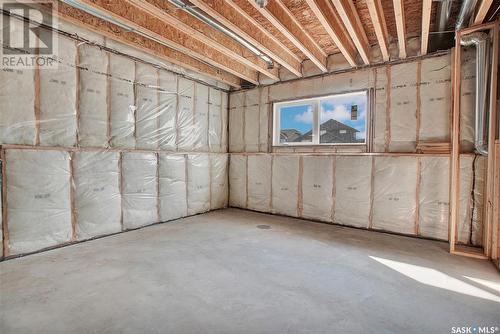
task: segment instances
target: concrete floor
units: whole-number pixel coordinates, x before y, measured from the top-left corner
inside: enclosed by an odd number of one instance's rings
[[[227,209],[184,219],[0,263],[0,333],[334,333],[452,333],[452,326],[500,326],[500,275],[490,262],[448,255],[446,251],[447,244],[328,225],[232,209]]]

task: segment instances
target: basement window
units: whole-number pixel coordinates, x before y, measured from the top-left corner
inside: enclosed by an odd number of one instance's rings
[[[366,145],[366,125],[368,100],[367,91],[359,91],[313,98],[274,103],[273,110],[273,146],[330,145]]]

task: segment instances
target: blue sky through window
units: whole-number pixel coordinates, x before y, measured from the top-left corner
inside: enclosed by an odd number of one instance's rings
[[[366,115],[366,106],[367,100],[365,92],[360,92],[356,93],[352,93],[340,95],[322,101],[321,106],[321,111],[320,122],[321,124],[331,119],[338,121],[359,131],[355,134],[357,139],[365,139]],[[357,105],[357,120],[351,120],[351,106]]]
[[[327,98],[321,100],[320,109],[320,125],[331,119],[333,119],[357,130],[356,139],[365,139],[366,127],[366,119],[367,97],[366,92],[357,92],[337,95]],[[314,119],[312,103],[317,103],[316,102],[306,102],[302,105],[286,106],[280,108],[280,130],[291,129],[295,129],[304,134],[312,129]],[[357,105],[357,120],[351,120],[351,106]]]
[[[280,120],[281,130],[290,129],[295,129],[299,131],[303,134],[311,130],[312,128],[312,106],[309,104],[305,104],[303,105],[285,107],[280,108]],[[311,122],[305,122],[301,121],[301,117],[306,114],[310,114]]]

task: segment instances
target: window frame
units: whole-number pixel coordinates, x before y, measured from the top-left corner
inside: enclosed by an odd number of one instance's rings
[[[272,147],[278,147],[312,146],[347,146],[368,147],[370,131],[371,110],[370,95],[369,89],[359,90],[347,91],[299,99],[278,101],[273,102],[272,111]],[[326,100],[335,96],[353,94],[357,94],[359,93],[364,93],[366,97],[365,130],[365,141],[362,143],[320,143],[320,110],[322,101]],[[279,108],[284,107],[290,107],[307,104],[309,101],[313,109],[312,142],[280,142],[280,136],[281,132],[280,123],[280,112]]]

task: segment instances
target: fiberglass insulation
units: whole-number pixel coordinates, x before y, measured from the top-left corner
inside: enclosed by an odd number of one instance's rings
[[[240,152],[244,151],[244,102],[245,92],[238,92],[230,94],[229,109],[229,128],[231,129],[229,132],[229,148],[230,152]]]
[[[373,208],[373,228],[406,234],[415,234],[416,197],[417,177],[417,159],[410,157],[375,157],[374,173]]]
[[[34,77],[34,70],[26,69],[12,70],[14,69],[0,69],[0,144],[20,144],[31,145],[35,144],[35,117],[34,102],[35,98]],[[17,96],[21,91],[24,98],[11,98]]]
[[[271,208],[271,181],[272,155],[250,155],[248,158],[248,208],[256,211],[269,212]]]
[[[136,228],[158,222],[157,205],[157,194],[158,190],[157,181],[157,158],[155,153],[145,153],[131,152],[129,153],[122,153],[121,169],[122,177],[122,197],[123,227],[126,229]]]
[[[111,131],[111,144],[113,147],[128,148],[135,148],[135,143],[134,133],[135,131],[135,113],[136,109],[134,97],[135,64],[133,61],[121,56],[110,54],[109,63],[110,61],[110,109]]]
[[[210,178],[211,182],[210,189],[211,194],[210,197],[210,209],[218,209],[227,207],[228,195],[228,172],[227,168],[228,160],[228,154],[210,154]]]
[[[416,147],[417,101],[417,62],[411,62],[409,63],[404,63],[392,66],[391,70],[390,115],[390,152],[414,152]]]
[[[158,96],[158,70],[149,65],[138,63],[136,65],[136,101],[137,105],[136,116],[136,148],[147,149],[156,149],[158,146],[158,119],[159,115]]]
[[[159,147],[161,150],[174,151],[176,150],[176,142],[177,134],[176,125],[177,103],[177,77],[175,74],[165,71],[159,71],[159,78],[160,85],[159,96],[159,127],[158,131],[159,143]]]
[[[76,152],[73,156],[73,173],[75,189],[74,195],[76,218],[76,235],[79,240],[86,239],[101,235],[111,234],[121,231],[121,202],[120,187],[119,156],[119,152]]]
[[[332,203],[333,173],[334,157],[322,156],[303,156],[303,163],[302,188],[302,217],[330,222],[332,219]]]
[[[420,181],[419,204],[419,235],[426,237],[448,240],[449,203],[449,157],[422,157],[420,160]]]
[[[335,163],[335,186],[334,209],[334,222],[339,224],[367,228],[369,224],[370,207],[371,207],[370,197],[371,187],[372,157],[368,156],[337,156]]]
[[[221,91],[211,88],[210,87],[209,96],[209,123],[208,134],[209,148],[210,152],[223,152],[221,138],[223,125],[222,122],[222,95]]]
[[[450,138],[451,86],[451,56],[447,55],[442,57],[423,59],[421,63],[420,103],[420,127],[419,140],[448,141]]]
[[[57,146],[70,147],[76,145],[77,131],[77,121],[76,117],[77,99],[77,70],[76,65],[77,51],[75,41],[65,38],[58,38],[58,45],[59,54],[56,56],[59,63],[56,69],[51,68],[45,69],[40,69],[40,144],[46,146]]]
[[[31,69],[15,69],[1,68],[0,73],[0,144],[18,144],[33,145],[35,142],[35,112],[34,108],[35,96],[35,70]],[[9,26],[11,38],[18,40],[22,38],[24,30],[23,22],[19,20],[9,20]],[[22,98],[12,98],[12,96],[17,96],[22,92]]]
[[[191,154],[187,156],[187,180],[188,184],[187,191],[188,215],[192,215],[208,211],[210,210],[210,162],[208,154]]]
[[[159,154],[159,208],[160,220],[164,222],[186,216],[187,212],[186,176],[186,159],[185,155],[171,155]]]
[[[273,157],[272,178],[272,213],[281,214],[296,217],[298,214],[297,210],[298,202],[298,186],[299,164],[299,156],[280,156],[278,155]]]
[[[233,207],[246,208],[247,195],[247,157],[243,155],[231,154],[229,164],[229,192],[230,196],[229,201],[229,205]]]
[[[59,151],[37,151],[8,149],[6,153],[7,182],[6,186],[8,202],[7,215],[7,223],[9,231],[9,247],[11,255],[30,252],[71,241],[72,235],[72,218],[70,198],[70,157],[67,152]]]
[[[80,146],[91,147],[106,147],[108,143],[108,117],[107,94],[107,78],[108,58],[107,53],[96,47],[85,44],[78,47],[79,59],[79,112],[78,137]]]
[[[204,152],[208,151],[209,112],[209,90],[207,86],[196,83],[195,86],[194,113],[193,131],[190,136],[194,137],[193,139],[193,145],[192,150]]]
[[[178,149],[182,151],[190,151],[194,146],[196,136],[193,134],[196,130],[194,126],[194,82],[183,78],[179,78],[179,83],[178,90],[179,96],[178,116],[177,121]]]

